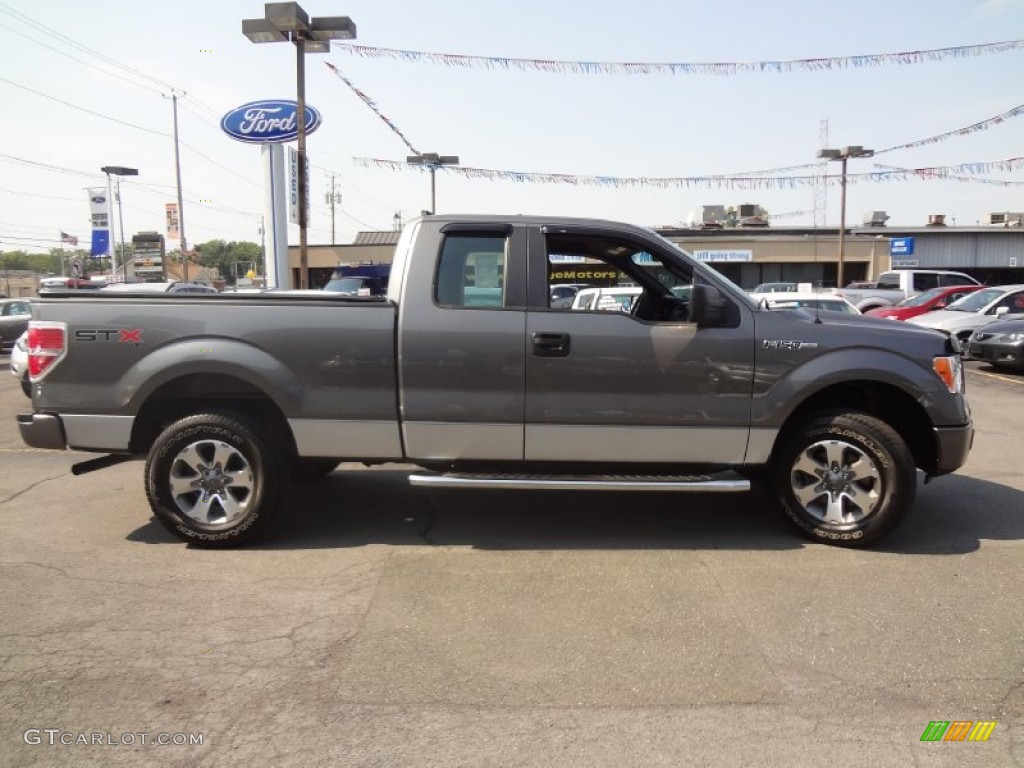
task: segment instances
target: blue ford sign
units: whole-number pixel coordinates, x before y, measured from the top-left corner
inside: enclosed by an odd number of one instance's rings
[[[291,141],[298,136],[297,103],[292,100],[264,100],[245,104],[226,114],[221,121],[221,127],[228,135],[237,140],[249,143],[277,143]],[[307,134],[311,133],[319,126],[321,119],[320,113],[310,105],[305,104],[305,128]]]

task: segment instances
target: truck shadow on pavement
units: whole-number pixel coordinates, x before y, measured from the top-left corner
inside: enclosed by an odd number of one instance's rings
[[[370,544],[418,546],[466,546],[488,550],[660,549],[703,550],[796,550],[812,544],[790,529],[763,488],[737,494],[679,493],[600,493],[594,492],[425,490],[407,485],[408,469],[339,470],[320,482],[293,486],[279,518],[265,536],[246,548],[255,551],[360,547]],[[919,481],[917,503],[902,527],[871,549],[880,552],[914,554],[961,554],[978,550],[981,540],[1024,540],[1024,490],[954,474],[926,486]],[[127,537],[132,541],[150,543],[181,543],[153,519]]]

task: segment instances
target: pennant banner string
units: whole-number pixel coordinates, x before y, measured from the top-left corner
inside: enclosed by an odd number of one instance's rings
[[[735,178],[717,176],[667,177],[629,177],[582,175],[501,170],[455,165],[441,165],[428,168],[476,179],[511,181],[522,183],[565,184],[575,186],[643,188],[665,189],[670,188],[720,188],[749,190],[786,189],[808,186],[823,182],[833,186],[841,182],[841,175],[815,176],[747,177]],[[898,181],[912,178],[931,179],[944,179],[967,175],[976,175],[1024,169],[1024,156],[1004,160],[915,169],[895,169],[845,175],[847,183]],[[394,170],[416,169],[422,172],[429,167],[384,159],[356,157],[352,159],[357,165]]]
[[[361,90],[336,67],[329,62],[325,62],[332,72],[340,78],[349,88],[356,95],[391,129],[416,156],[421,154],[410,142],[392,121],[381,112],[372,98],[371,98]]]
[[[672,75],[707,75],[728,76],[747,73],[774,74],[796,71],[816,71],[896,65],[911,65],[951,58],[965,58],[1024,49],[1024,39],[997,42],[931,49],[899,52],[799,59],[738,62],[611,62],[535,59],[417,51],[367,46],[335,42],[334,47],[363,58],[384,58],[443,65],[447,67],[497,69],[569,74],[605,75],[614,74],[637,75],[667,74]]]
[[[1018,105],[1008,111],[970,125],[925,138],[885,148],[874,152],[877,155],[898,150],[914,148],[944,141],[950,138],[969,135],[1024,115],[1024,105]],[[415,155],[421,154],[391,120],[381,112],[375,101],[358,87],[334,65],[329,62],[325,62],[332,72],[348,86],[350,90],[366,104],[402,141]],[[756,176],[765,176],[821,167],[824,163],[820,160],[816,162],[760,170],[713,175],[707,178],[719,177],[723,179]]]
[[[971,183],[979,183],[1007,187],[1024,186],[1024,181],[1015,181],[996,179],[965,175],[954,172],[946,172],[930,169],[921,169],[917,170],[894,166],[875,164],[875,167],[885,170],[890,170],[916,174],[925,177]]]

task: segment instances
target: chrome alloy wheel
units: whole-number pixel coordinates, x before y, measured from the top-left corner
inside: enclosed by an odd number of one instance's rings
[[[215,440],[203,440],[189,444],[176,455],[171,465],[169,480],[171,495],[179,510],[190,518],[207,525],[231,524],[244,513],[254,490],[255,482],[251,466],[242,453],[227,443]]]
[[[790,482],[793,495],[807,513],[827,525],[842,526],[858,523],[872,514],[881,502],[882,481],[880,469],[870,455],[857,446],[840,440],[823,440],[810,445],[798,454],[790,472]]]

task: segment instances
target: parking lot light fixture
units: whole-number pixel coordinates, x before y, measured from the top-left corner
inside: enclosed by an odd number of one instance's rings
[[[327,17],[311,18],[299,4],[294,2],[265,3],[265,16],[261,19],[242,20],[242,33],[254,43],[291,42],[296,46],[297,98],[297,168],[300,269],[300,288],[305,289],[309,287],[308,274],[308,238],[305,101],[305,73],[304,58],[306,53],[325,53],[329,51],[330,41],[336,39],[354,39],[356,35],[356,26],[349,17]]]
[[[437,167],[445,165],[459,165],[459,156],[442,156],[436,153],[422,153],[417,155],[407,156],[407,163],[417,165],[425,166],[429,169],[431,180],[431,214],[436,213],[436,185],[435,174]]]
[[[856,145],[835,149],[821,149],[818,153],[819,158],[829,160],[839,160],[841,164],[840,186],[841,185],[840,223],[838,243],[837,287],[842,288],[844,281],[844,264],[846,205],[847,161],[851,158],[860,158],[873,156],[875,151]]]
[[[126,259],[123,219],[123,214],[120,191],[120,177],[125,176],[137,176],[139,173],[138,169],[120,166],[104,166],[100,170],[107,175],[108,189],[108,211],[109,209],[109,201],[112,195],[111,176],[117,176],[117,193],[116,198],[118,206],[118,212],[122,257]],[[111,225],[111,236],[108,241],[108,255],[111,260],[111,269],[115,282],[117,275],[117,262],[114,244],[112,222]],[[122,270],[126,273],[126,262],[122,266]]]

